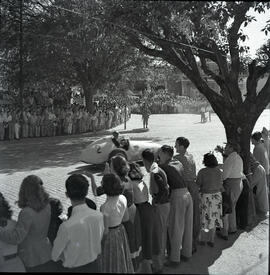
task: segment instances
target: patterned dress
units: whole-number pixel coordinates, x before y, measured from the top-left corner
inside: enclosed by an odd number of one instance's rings
[[[198,173],[197,177],[196,182],[199,187],[200,197],[200,209],[201,229],[205,230],[209,230],[218,227],[223,227],[222,218],[222,196],[221,192],[222,184],[222,174],[221,170],[217,167],[212,168],[208,167],[201,169]]]

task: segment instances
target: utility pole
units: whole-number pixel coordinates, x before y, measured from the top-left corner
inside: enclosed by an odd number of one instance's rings
[[[125,101],[125,105],[124,109],[125,107],[124,112],[124,130],[126,130],[126,126],[127,114],[127,106]]]
[[[23,11],[23,0],[17,0],[19,1],[20,9],[20,16],[19,23],[20,21],[19,30],[19,79],[20,103],[21,111],[23,111],[23,85],[24,87],[23,78],[23,19],[22,15]]]

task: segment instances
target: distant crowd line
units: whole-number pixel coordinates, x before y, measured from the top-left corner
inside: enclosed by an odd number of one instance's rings
[[[49,137],[63,135],[79,134],[89,132],[95,132],[100,130],[109,129],[123,123],[125,119],[129,119],[131,114],[131,107],[119,107],[115,104],[107,107],[103,101],[103,104],[95,104],[94,110],[91,114],[86,107],[78,105],[62,106],[44,106],[26,107],[22,112],[19,108],[9,107],[0,108],[0,140],[10,140],[35,137]]]

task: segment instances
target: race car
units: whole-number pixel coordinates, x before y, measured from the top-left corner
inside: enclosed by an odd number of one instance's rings
[[[136,161],[141,161],[141,154],[144,150],[148,148],[152,150],[157,155],[158,150],[161,146],[161,145],[153,142],[137,140],[131,140],[128,138],[122,138],[120,141],[120,145],[118,148],[113,141],[112,137],[104,137],[93,142],[85,148],[82,152],[80,156],[80,161],[91,164],[99,164],[103,163],[107,161],[109,156],[114,150],[118,150],[119,147],[125,150],[126,155],[129,162]]]

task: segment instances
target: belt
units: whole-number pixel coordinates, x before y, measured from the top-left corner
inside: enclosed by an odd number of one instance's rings
[[[109,227],[109,229],[114,229],[120,226],[120,224],[112,227]]]
[[[16,253],[12,254],[3,256],[4,260],[6,261],[14,258],[18,256],[18,253]]]

